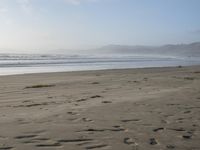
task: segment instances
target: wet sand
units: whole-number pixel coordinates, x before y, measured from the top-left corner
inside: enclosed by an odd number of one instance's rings
[[[108,70],[59,73],[30,74],[24,75],[0,76],[0,150],[43,150],[47,149],[64,150],[162,150],[168,149],[183,150],[200,150],[200,66],[194,66],[192,67],[184,67],[162,68]]]

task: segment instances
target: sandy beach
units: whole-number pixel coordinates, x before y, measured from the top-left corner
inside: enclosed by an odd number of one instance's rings
[[[61,73],[49,73],[18,75],[4,76],[0,76],[0,150],[43,150],[47,149],[62,150],[163,150],[167,149],[184,150],[200,150],[200,66],[194,66],[192,67],[150,68],[146,69],[130,69],[112,70],[90,71],[71,72]]]

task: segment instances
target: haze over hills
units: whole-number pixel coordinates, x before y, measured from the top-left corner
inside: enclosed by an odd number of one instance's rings
[[[159,55],[172,56],[191,57],[200,57],[200,42],[194,42],[196,43],[184,44],[179,44],[175,45],[171,44],[160,46],[135,46],[117,45],[108,45],[98,49],[95,51],[102,53],[114,53],[127,54],[146,55]]]
[[[85,55],[92,54],[105,54],[103,55],[110,54],[118,54],[145,55],[157,55],[161,56],[188,57],[200,57],[200,42],[193,42],[195,43],[185,44],[171,44],[159,46],[147,46],[139,45],[135,46],[127,45],[109,45],[94,49],[76,50],[62,49],[46,51],[44,52],[43,50],[41,54],[53,54],[76,55],[87,54]],[[31,52],[34,54],[40,54],[39,50],[37,51]],[[23,54],[23,51],[22,53],[19,54]],[[1,54],[1,50],[0,52]]]

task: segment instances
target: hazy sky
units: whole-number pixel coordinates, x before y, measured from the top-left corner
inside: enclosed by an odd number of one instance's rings
[[[0,0],[0,52],[15,52],[20,51],[29,52],[32,50],[39,50],[40,52],[44,50],[69,49],[84,49],[98,47],[110,44],[137,45],[158,45],[170,43],[186,43],[200,41],[200,0]]]

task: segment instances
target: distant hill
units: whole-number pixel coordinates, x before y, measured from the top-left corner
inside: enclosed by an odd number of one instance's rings
[[[172,44],[161,46],[135,46],[117,45],[111,45],[105,46],[96,50],[97,51],[101,53],[114,53],[127,54],[148,55],[160,55],[171,56],[175,56],[194,57],[200,57],[200,42],[194,42],[196,43],[186,44],[172,45]]]

